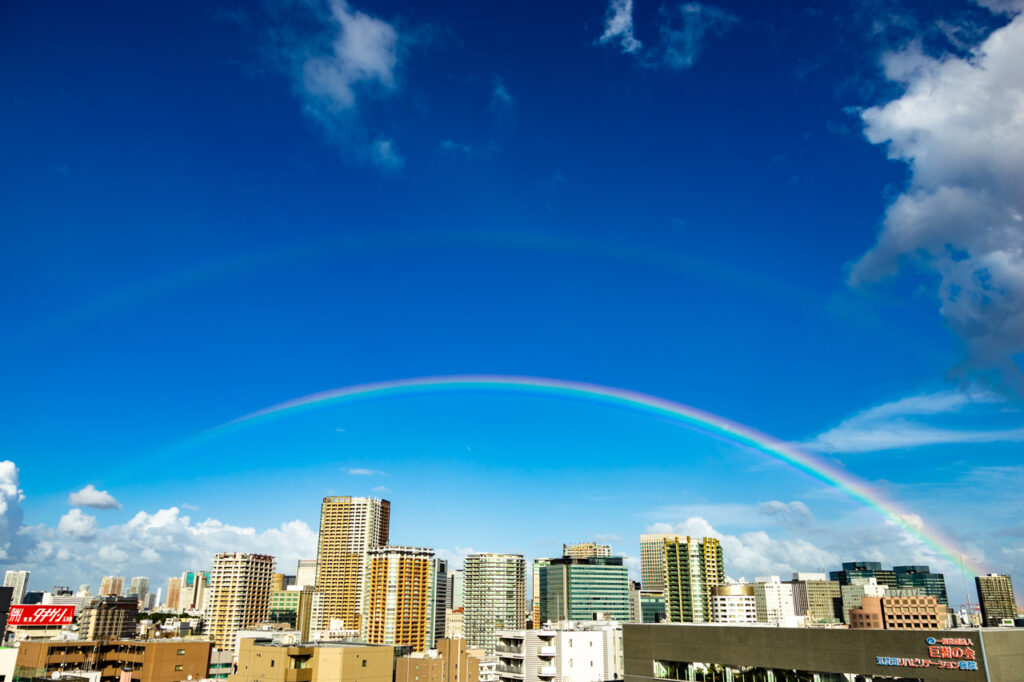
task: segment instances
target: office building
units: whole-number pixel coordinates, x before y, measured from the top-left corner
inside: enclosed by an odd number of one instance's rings
[[[873,578],[878,585],[893,588],[899,587],[895,571],[890,569],[883,569],[880,562],[860,562],[842,562],[842,570],[830,572],[829,576],[831,580],[837,580],[841,586],[852,585],[855,579]]]
[[[130,638],[135,636],[139,609],[139,602],[136,598],[115,596],[116,597],[100,597],[93,600],[78,612],[77,618],[79,638],[89,640]]]
[[[931,572],[928,565],[909,565],[907,566],[894,566],[893,570],[896,577],[896,586],[901,589],[912,588],[917,589],[921,595],[936,597],[940,604],[948,605],[947,591],[943,574]]]
[[[571,622],[551,624],[539,629],[527,630],[499,630],[495,653],[498,659],[497,670],[499,682],[598,682],[622,678],[622,632],[620,624],[608,621],[594,622]]]
[[[827,580],[825,573],[810,573],[798,572],[793,574],[793,579],[790,583],[793,592],[794,612],[796,616],[802,616],[807,624],[834,624],[840,621],[842,611],[841,604],[841,588],[838,580]]]
[[[545,566],[549,565],[551,559],[545,558],[538,558],[533,560],[531,578],[531,592],[530,619],[534,628],[538,627],[542,624],[540,608],[541,604],[541,589],[540,585],[541,569]]]
[[[664,592],[665,552],[664,544],[666,540],[680,540],[686,537],[675,534],[642,534],[640,540],[641,566],[641,578],[642,590],[648,592]]]
[[[823,628],[780,628],[764,626],[721,626],[624,624],[625,682],[653,682],[667,679],[745,682],[792,681],[820,682],[864,680],[904,680],[918,682],[1013,682],[1021,680],[1020,660],[1024,660],[1024,628],[919,631]]]
[[[87,679],[96,682],[181,682],[189,679],[198,680],[210,677],[211,643],[206,641],[167,638],[150,640],[111,640],[27,641],[21,642],[18,650],[16,679],[59,679],[62,675],[72,679]],[[130,670],[128,677],[123,675],[124,670]]]
[[[591,542],[585,542],[587,543],[563,544],[563,556],[572,558],[583,559],[598,557],[612,557],[612,549],[610,545],[599,544]]]
[[[463,569],[453,569],[448,572],[448,586],[446,596],[446,609],[459,609],[464,607],[464,595],[465,573]]]
[[[133,577],[130,582],[127,596],[135,598],[140,602],[140,607],[145,608],[147,597],[149,593],[149,577]]]
[[[297,563],[295,578],[295,585],[298,587],[310,586],[315,587],[316,583],[317,563],[316,559],[300,559]]]
[[[714,538],[682,538],[663,540],[664,554],[664,577],[663,581],[666,607],[666,618],[668,622],[706,623],[710,621],[710,605],[711,589],[725,581],[723,555],[719,541]]]
[[[173,577],[168,579],[167,595],[165,603],[166,608],[170,610],[177,610],[179,607],[181,588],[181,577]]]
[[[188,571],[183,573],[180,579],[178,611],[200,611],[205,609],[210,578],[210,571]]]
[[[395,682],[479,682],[479,659],[468,652],[465,640],[443,638],[438,641],[435,650],[399,657],[396,661]]]
[[[856,608],[860,608],[864,597],[881,597],[887,594],[889,586],[878,584],[875,578],[851,577],[852,583],[840,586],[842,617],[844,623],[849,624],[851,611]]]
[[[911,596],[892,596],[888,594],[882,597],[862,597],[861,607],[851,609],[849,628],[900,630],[937,630],[947,627],[948,608],[940,603],[936,597],[919,595]],[[915,587],[907,590],[917,591]]]
[[[642,617],[641,592],[641,584],[637,581],[629,580],[629,617],[628,622],[643,622]]]
[[[124,577],[114,576],[104,576],[101,580],[99,592],[99,596],[111,596],[118,597],[123,596],[124,588]]]
[[[640,598],[642,623],[660,623],[665,621],[666,616],[665,598],[663,592],[649,592],[641,590]]]
[[[533,565],[540,578],[536,582],[540,592],[533,595],[535,603],[539,602],[539,621],[534,623],[534,627],[541,627],[544,623],[568,620],[585,621],[603,617],[625,623],[630,620],[630,605],[628,572],[621,557],[607,557],[573,558],[566,556]]]
[[[208,622],[208,634],[217,649],[224,650],[233,646],[235,633],[239,630],[268,619],[271,577],[274,571],[274,558],[268,555],[241,553],[220,553],[215,556],[210,575],[207,618]]]
[[[27,590],[28,582],[30,575],[30,571],[24,570],[7,570],[5,574],[3,586],[12,588],[12,603],[17,604],[22,604]]]
[[[318,552],[317,590],[321,596],[319,614],[320,622],[314,624],[315,630],[338,629],[360,629],[367,576],[368,551],[388,545],[390,502],[377,498],[349,497],[324,497],[322,505]],[[332,621],[340,621],[340,628],[333,628]]]
[[[783,625],[791,627],[796,625],[792,585],[788,583],[781,583],[779,576],[757,577],[753,585],[754,591],[757,622],[779,626]]]
[[[497,639],[495,632],[499,629],[523,629],[526,623],[526,562],[521,554],[474,554],[465,559],[465,590],[464,629],[469,648],[483,649],[486,654],[493,654]]]
[[[280,590],[271,591],[268,618],[270,622],[287,624],[300,632],[300,641],[309,641],[311,637],[311,622],[313,601],[315,590],[314,586],[302,586],[292,585]]]
[[[464,608],[461,607],[457,609],[446,609],[445,630],[445,639],[464,639]]]
[[[238,655],[237,672],[227,679],[231,682],[393,682],[395,659],[395,649],[391,646],[341,642],[298,643],[294,645],[274,644],[255,639],[246,639],[241,641]]]
[[[412,647],[412,651],[424,651],[431,648],[437,638],[436,633],[438,599],[437,570],[432,549],[402,546],[387,546],[369,550],[365,607],[362,616],[362,639],[369,643]],[[440,601],[443,609],[443,597]]]
[[[986,626],[1000,626],[1004,621],[1016,618],[1017,608],[1011,580],[1009,575],[989,574],[985,576],[979,576],[975,578],[976,586],[981,608],[983,621]]]
[[[758,601],[755,595],[755,589],[753,585],[742,583],[722,583],[711,588],[711,622],[725,624],[754,623],[758,621]]]

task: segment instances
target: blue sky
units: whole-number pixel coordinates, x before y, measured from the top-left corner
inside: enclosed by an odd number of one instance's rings
[[[338,386],[423,375],[494,373],[555,377],[633,389],[694,405],[807,447],[874,484],[990,569],[1023,578],[1021,356],[1024,346],[1024,135],[1019,62],[1024,58],[1024,18],[1015,2],[700,3],[610,2],[479,4],[272,0],[257,4],[207,3],[8,6],[0,25],[3,149],[1,158],[0,443],[2,506],[0,565],[33,570],[32,588],[97,581],[105,573],[166,576],[206,564],[214,551],[248,549],[274,552],[285,570],[313,552],[320,496],[377,493],[393,500],[393,540],[434,547],[457,562],[469,550],[551,555],[564,543],[602,537],[633,558],[642,532],[669,527],[724,536],[728,572],[736,577],[819,569],[860,558],[954,568],[869,510],[777,462],[649,417],[547,398],[490,395],[413,397],[326,408],[190,447],[181,446],[208,428],[278,402]]]

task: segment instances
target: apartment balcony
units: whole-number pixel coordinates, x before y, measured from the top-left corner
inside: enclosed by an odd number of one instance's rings
[[[521,658],[523,655],[523,651],[522,647],[518,647],[498,645],[495,648],[495,653],[501,656],[509,656]]]
[[[543,645],[538,648],[538,656],[548,657],[552,657],[557,655],[557,648],[553,645]]]
[[[496,672],[503,677],[509,677],[517,679],[524,679],[524,672],[522,667],[515,667],[504,665],[500,663],[496,666]]]
[[[552,678],[556,676],[556,667],[553,665],[548,665],[544,666],[538,666],[538,676],[541,678]]]

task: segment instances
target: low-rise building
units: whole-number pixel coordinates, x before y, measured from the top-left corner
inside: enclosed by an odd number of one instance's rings
[[[93,600],[78,612],[77,622],[79,638],[87,640],[107,640],[133,637],[136,633],[139,601],[134,597],[101,597]]]
[[[464,639],[443,639],[438,640],[436,648],[425,652],[417,652],[407,656],[399,657],[396,661],[395,682],[479,682],[479,659],[469,653]]]
[[[545,624],[541,629],[527,630],[499,630],[495,653],[498,658],[497,672],[500,682],[597,682],[622,678],[622,652],[621,625],[613,621],[597,621],[577,622],[568,621],[555,624]]]
[[[741,623],[754,623],[758,621],[757,602],[754,585],[742,583],[727,583],[712,587],[711,602],[711,622],[716,623],[736,624]]]
[[[15,678],[50,678],[56,673],[99,677],[100,682],[161,682],[181,682],[205,678],[209,672],[211,643],[207,641],[165,639],[161,640],[86,640],[57,642],[25,641],[19,645]]]
[[[897,630],[935,630],[947,627],[948,609],[938,601],[936,596],[907,596],[863,597],[861,607],[851,610],[850,628],[884,629]]]
[[[393,646],[338,642],[291,645],[272,644],[246,638],[241,642],[237,665],[237,672],[228,677],[229,682],[393,682],[395,651]]]

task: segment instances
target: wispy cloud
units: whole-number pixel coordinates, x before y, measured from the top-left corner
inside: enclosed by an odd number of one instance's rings
[[[986,406],[1002,405],[1001,399],[994,394],[986,392],[947,391],[911,396],[866,409],[848,418],[835,427],[824,432],[805,442],[803,446],[816,451],[836,453],[855,453],[944,444],[969,443],[1024,442],[1024,428],[979,428],[966,423],[970,419],[956,419],[963,428],[953,428],[935,423],[930,419],[940,415],[950,422],[954,416],[970,417]]]
[[[387,476],[388,474],[382,471],[365,468],[348,468],[347,473],[351,475],[362,476]]]
[[[495,77],[490,102],[491,107],[495,109],[499,109],[508,107],[514,104],[514,99],[501,77]]]
[[[89,507],[99,509],[121,509],[121,504],[107,491],[103,491],[96,489],[94,485],[89,484],[80,490],[69,495],[68,503],[72,506],[79,507]]]
[[[385,486],[376,486],[371,489],[372,492],[381,493],[390,493],[392,490]]]
[[[642,43],[635,38],[633,24],[633,0],[611,0],[607,9],[604,27],[604,31],[597,42],[601,44],[618,43],[623,52],[629,54],[637,53],[642,47]]]

